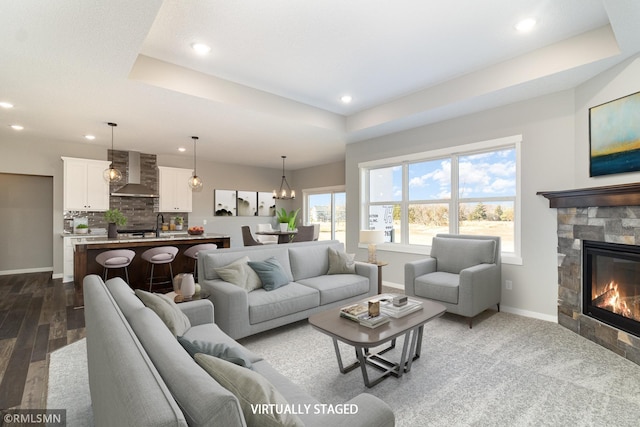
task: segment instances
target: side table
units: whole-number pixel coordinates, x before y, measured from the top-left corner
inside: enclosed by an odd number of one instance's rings
[[[378,294],[382,294],[382,267],[388,265],[388,262],[379,261],[374,264],[378,266]]]

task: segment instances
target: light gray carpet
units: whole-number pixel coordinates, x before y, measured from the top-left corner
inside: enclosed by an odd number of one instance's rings
[[[446,315],[429,323],[425,327],[421,358],[415,361],[410,372],[400,379],[389,378],[369,390],[363,384],[360,369],[343,375],[339,373],[331,339],[303,322],[243,340],[244,345],[266,358],[274,367],[325,403],[341,403],[362,392],[374,394],[389,404],[395,412],[398,426],[637,426],[640,421],[640,367],[556,324],[488,310],[475,319],[473,329],[469,329],[465,319],[452,315]],[[352,350],[344,345],[342,355],[350,361],[356,360]]]
[[[331,339],[314,330],[304,321],[241,340],[250,349],[264,356],[277,369],[324,403],[342,403],[362,392],[374,394],[389,404],[396,415],[396,425],[401,427],[430,426],[637,426],[640,419],[640,367],[589,341],[555,324],[505,313],[487,311],[476,318],[471,331],[464,319],[453,315],[446,315],[426,325],[421,358],[415,361],[411,372],[400,379],[388,378],[370,390],[364,387],[359,369],[344,375],[339,373]],[[89,396],[86,375],[86,353],[84,340],[54,352],[51,356],[48,408],[67,408],[69,426],[91,425]],[[342,350],[345,363],[355,360],[352,349],[344,346]],[[401,345],[399,341],[398,349],[387,354],[392,358]]]
[[[66,425],[70,427],[78,426],[89,427],[94,425],[92,415],[88,378],[86,351],[86,340],[82,339],[59,349],[50,354],[47,405],[47,409],[66,409]]]

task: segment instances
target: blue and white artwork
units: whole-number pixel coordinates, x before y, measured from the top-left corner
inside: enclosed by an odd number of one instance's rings
[[[597,176],[632,172],[640,170],[640,92],[633,94],[589,109],[590,131],[590,176]]]

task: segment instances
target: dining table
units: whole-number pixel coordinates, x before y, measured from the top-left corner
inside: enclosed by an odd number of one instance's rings
[[[289,230],[285,231],[275,230],[269,231],[258,231],[254,233],[257,235],[261,235],[278,236],[278,244],[290,243],[298,232],[297,230]]]

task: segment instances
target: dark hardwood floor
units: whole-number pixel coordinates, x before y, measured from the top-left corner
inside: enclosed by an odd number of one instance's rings
[[[51,272],[0,276],[0,409],[20,408],[25,409],[46,409],[49,362],[49,354],[55,350],[85,337],[84,311],[82,307],[82,302],[78,300],[72,283],[63,284],[61,279],[51,279]]]

